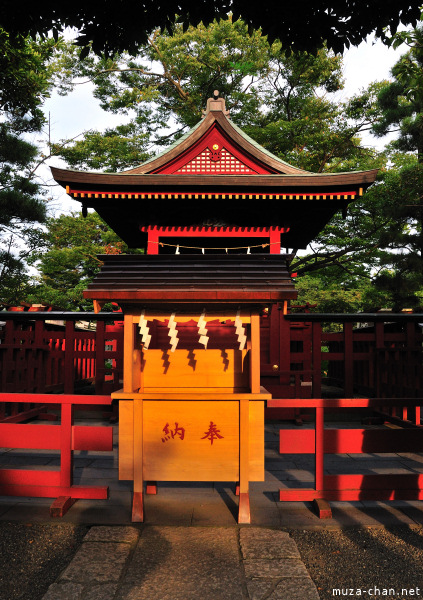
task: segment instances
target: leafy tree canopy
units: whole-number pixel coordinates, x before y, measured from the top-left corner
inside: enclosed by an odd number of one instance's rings
[[[120,129],[107,130],[104,135],[90,131],[84,139],[66,147],[56,145],[57,152],[73,167],[85,169],[104,168],[111,171],[134,166],[151,153],[150,140],[157,146],[165,146],[198,122],[207,99],[217,87],[225,97],[231,119],[262,145],[290,163],[312,171],[342,171],[385,167],[387,157],[361,145],[360,133],[370,129],[381,117],[381,110],[375,101],[383,84],[373,84],[351,99],[339,102],[334,94],[343,88],[342,59],[324,48],[313,54],[305,52],[285,53],[279,41],[272,44],[258,31],[249,36],[245,22],[228,19],[185,30],[178,24],[173,34],[154,32],[138,56],[117,55],[111,59],[100,59],[92,54],[83,61],[79,61],[79,50],[72,48],[60,58],[65,75],[62,85],[65,93],[76,77],[87,77],[95,83],[95,93],[105,110],[129,115],[131,122]],[[302,276],[308,272],[313,278],[326,276],[333,282],[324,284],[324,290],[333,289],[341,282],[343,291],[337,305],[352,303],[349,293],[357,305],[369,296],[353,290],[368,288],[371,283],[371,271],[376,273],[381,263],[380,237],[388,224],[381,198],[368,200],[364,197],[352,207],[346,219],[338,215],[315,241],[308,256],[296,258],[292,268]],[[165,129],[171,121],[176,134]]]
[[[184,32],[182,25],[177,24],[173,34],[154,32],[135,58],[125,54],[115,56],[111,59],[99,59],[92,54],[83,61],[79,61],[79,51],[73,46],[59,59],[63,76],[62,89],[65,94],[77,76],[94,81],[96,96],[105,110],[126,115],[131,119],[129,124],[106,131],[104,135],[89,131],[84,139],[64,148],[56,144],[54,148],[72,167],[90,169],[101,168],[112,171],[137,165],[152,153],[152,145],[164,147],[201,120],[201,112],[214,89],[218,89],[225,98],[232,120],[267,149],[299,167],[319,172],[345,169],[346,161],[351,169],[371,153],[360,145],[359,134],[370,127],[376,118],[374,99],[378,89],[377,85],[345,102],[338,102],[331,94],[343,88],[342,60],[324,48],[313,54],[305,52],[287,54],[279,41],[272,44],[258,30],[248,35],[247,26],[243,21],[229,18],[206,26],[190,27]],[[92,155],[94,143],[97,149],[96,156]],[[169,122],[174,126],[169,132]]]
[[[21,137],[26,133],[39,131],[44,121],[41,104],[51,91],[53,66],[49,64],[58,45],[54,40],[35,41],[29,38],[18,37],[12,44],[8,33],[0,28],[0,225],[10,225],[14,219],[21,221],[42,221],[45,217],[45,204],[37,196],[39,189],[33,179],[34,162],[38,153],[37,148]]]
[[[42,242],[37,250],[32,253],[28,260],[28,264],[37,266],[40,274],[27,297],[32,302],[49,304],[65,310],[92,310],[92,301],[84,299],[82,293],[100,269],[102,263],[98,256],[100,254],[119,254],[123,252],[128,253],[128,248],[101,219],[96,213],[89,213],[85,219],[81,213],[74,212],[68,215],[62,215],[58,218],[49,218],[46,223],[47,229],[42,235]]]
[[[59,3],[48,0],[27,7],[23,10],[16,10],[16,4],[10,0],[3,0],[0,25],[12,35],[46,35],[52,30],[56,36],[67,27],[75,27],[79,32],[78,44],[87,48],[90,43],[96,53],[109,55],[126,50],[134,54],[146,43],[149,33],[156,28],[171,30],[176,13],[186,25],[198,26],[201,22],[207,25],[220,18],[226,19],[228,13],[232,12],[235,19],[242,17],[251,30],[261,28],[271,41],[277,38],[283,41],[285,48],[292,48],[297,51],[314,51],[326,41],[329,48],[339,53],[351,45],[357,45],[373,32],[382,37],[387,26],[394,34],[400,24],[415,26],[420,16],[421,0],[410,0],[404,4],[394,0],[307,0],[287,5],[279,0],[269,0],[265,3],[249,2],[242,0],[170,0],[158,3],[154,0],[140,0],[129,2],[113,0],[75,0],[70,3]]]

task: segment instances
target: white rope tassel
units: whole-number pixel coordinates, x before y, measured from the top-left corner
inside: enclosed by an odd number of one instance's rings
[[[236,334],[238,337],[239,349],[242,350],[244,349],[246,343],[247,337],[245,333],[245,329],[242,323],[242,321],[240,317],[240,312],[238,309],[235,320]]]
[[[139,323],[139,328],[142,341],[144,346],[143,346],[146,351],[149,347],[150,342],[152,337],[149,333],[149,328],[147,325],[148,321],[145,317],[145,312],[144,309],[141,313]]]
[[[205,311],[204,309],[198,321],[197,325],[198,329],[198,333],[200,334],[199,341],[200,344],[204,345],[205,349],[207,349],[207,345],[209,340],[209,336],[208,338],[207,333],[206,325],[207,323],[205,319]]]
[[[179,341],[178,336],[178,332],[176,328],[177,324],[175,320],[175,313],[172,313],[169,319],[168,324],[168,335],[170,339],[171,352],[174,352],[177,346]]]

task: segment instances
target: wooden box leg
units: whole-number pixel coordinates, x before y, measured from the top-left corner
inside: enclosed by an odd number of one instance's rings
[[[143,496],[143,492],[133,492],[132,517],[132,522],[144,522],[144,515]]]
[[[238,523],[250,524],[250,518],[249,485],[249,401],[244,399],[239,402],[240,416],[240,441],[239,488],[239,502]]]
[[[144,522],[144,505],[143,492],[144,488],[143,473],[143,457],[142,453],[143,443],[143,403],[142,399],[134,400],[134,486],[132,512],[132,522]]]
[[[238,524],[249,524],[251,521],[250,512],[250,508],[249,493],[239,493],[239,501]]]
[[[146,494],[151,495],[156,495],[157,493],[157,482],[155,481],[147,481],[146,484]]]

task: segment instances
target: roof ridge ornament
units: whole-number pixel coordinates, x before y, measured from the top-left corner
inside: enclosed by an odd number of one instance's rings
[[[204,117],[211,111],[222,111],[225,116],[229,117],[229,111],[226,110],[225,102],[224,98],[219,97],[219,91],[214,89],[213,97],[207,100],[206,110],[202,112]]]

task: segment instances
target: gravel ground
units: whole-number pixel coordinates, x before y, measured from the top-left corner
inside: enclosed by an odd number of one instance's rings
[[[50,584],[54,582],[60,573],[68,564],[78,548],[89,528],[70,524],[40,524],[0,522],[0,600],[39,600],[46,592]]]
[[[411,598],[423,598],[423,526],[407,526],[387,528],[355,528],[340,530],[294,530],[290,532],[297,543],[302,558],[318,590],[321,600],[328,600],[336,597],[363,598],[375,599],[384,598],[407,600]],[[333,592],[339,588],[340,593]]]

